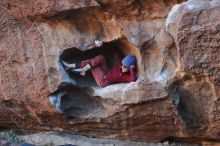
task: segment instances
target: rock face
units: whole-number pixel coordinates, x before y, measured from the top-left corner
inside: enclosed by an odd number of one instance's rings
[[[220,73],[219,55],[220,41],[220,2],[216,0],[193,0],[185,2],[181,0],[161,0],[157,1],[151,0],[128,0],[124,1],[88,0],[67,0],[63,1],[35,0],[1,0],[0,5],[0,60],[1,64],[0,77],[0,126],[4,128],[12,128],[19,129],[25,132],[32,132],[53,130],[69,132],[102,138],[113,138],[138,141],[155,142],[171,139],[204,141],[220,140],[219,122]],[[98,87],[93,78],[89,73],[84,77],[64,70],[61,61],[73,62],[92,57],[98,54],[104,54],[110,66],[114,61],[111,55],[113,49],[124,54],[134,54],[137,58],[137,81],[127,84],[116,84],[103,88]],[[98,47],[94,44],[97,39],[103,44]]]

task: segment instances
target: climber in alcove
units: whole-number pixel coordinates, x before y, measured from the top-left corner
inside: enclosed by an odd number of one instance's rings
[[[85,76],[85,73],[89,70],[91,70],[93,76],[97,84],[101,87],[105,87],[112,84],[119,83],[129,83],[136,80],[135,65],[136,67],[136,57],[132,55],[128,55],[122,59],[117,55],[114,54],[115,57],[116,55],[117,60],[121,60],[119,61],[121,62],[115,65],[110,69],[107,65],[106,59],[103,55],[99,55],[93,58],[84,60],[79,63],[75,63],[69,64],[63,61],[64,67],[65,65],[65,70],[70,70],[74,72],[79,72],[81,76]]]

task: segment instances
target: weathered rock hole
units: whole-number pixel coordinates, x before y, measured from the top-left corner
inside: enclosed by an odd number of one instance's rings
[[[100,97],[93,97],[92,94],[94,87],[99,89],[104,90],[96,84],[93,75],[88,70],[86,76],[82,76],[77,73],[74,73],[70,71],[65,71],[71,80],[68,81],[64,80],[63,82],[54,93],[52,93],[49,97],[50,102],[56,107],[58,111],[64,114],[65,116],[70,117],[84,118],[87,117],[98,117],[105,114],[106,110],[102,103],[104,103],[108,105],[113,103],[106,102]],[[89,59],[101,54],[105,56],[107,63],[109,68],[113,67],[116,64],[121,62],[120,60],[116,60],[113,56],[113,51],[117,52],[121,58],[128,54],[136,55],[137,61],[137,69],[140,65],[139,60],[140,56],[138,50],[130,44],[126,38],[122,38],[109,42],[103,43],[102,47],[96,47],[86,51],[82,51],[76,48],[71,48],[64,50],[60,57],[60,62],[65,61],[69,63],[78,63],[85,59]],[[64,68],[61,63],[60,64],[63,72]]]
[[[138,53],[139,54],[136,48],[132,46],[131,45],[126,38],[121,38],[110,42],[102,43],[104,44],[100,47],[96,47],[89,50],[83,51],[82,51],[79,49],[75,48],[71,48],[64,50],[62,54],[60,56],[60,61],[64,61],[70,63],[79,63],[83,60],[88,59],[90,59],[96,56],[101,54],[105,57],[109,68],[112,68],[115,64],[120,63],[120,60],[116,60],[116,59],[113,52],[117,52],[121,58],[122,58],[128,54],[131,54],[136,56],[138,61],[140,57],[139,57]],[[81,76],[80,74],[69,71],[67,71],[68,74],[76,83],[77,84],[81,86],[97,86],[97,85],[91,73],[91,71],[87,71],[86,76]],[[139,63],[136,64],[139,66]]]
[[[187,126],[191,128],[196,129],[200,128],[200,123],[198,119],[199,119],[197,112],[196,110],[195,112],[193,107],[194,105],[193,101],[190,105],[190,101],[192,101],[191,97],[193,96],[187,91],[181,90],[182,91],[178,91],[179,98],[179,102],[178,107],[177,109],[186,125]]]
[[[58,87],[58,90],[51,94],[49,97],[50,102],[55,105],[57,110],[62,113],[67,117],[78,117],[78,118],[98,116],[102,114],[102,106],[98,103],[99,101],[95,99],[93,99],[88,95],[89,89],[87,88],[82,88],[76,85],[64,83]]]
[[[196,129],[200,128],[200,124],[199,117],[197,113],[197,111],[195,111],[193,107],[195,103],[192,100],[192,95],[186,90],[182,89],[179,87],[177,87],[175,93],[171,96],[172,98],[173,103],[177,108],[177,110],[185,124],[187,125],[185,126],[192,128],[192,129]]]
[[[207,102],[206,98],[210,98],[211,93],[210,92],[211,88],[209,84],[200,78],[190,74],[187,74],[180,79],[175,81],[170,87],[170,96],[172,99],[174,104],[177,108],[177,110],[182,119],[185,124],[185,126],[189,129],[188,133],[192,132],[197,131],[203,132],[207,130],[208,124],[207,126],[208,120],[207,118],[209,114],[209,108],[210,104]],[[201,94],[201,92],[202,91],[205,93]]]

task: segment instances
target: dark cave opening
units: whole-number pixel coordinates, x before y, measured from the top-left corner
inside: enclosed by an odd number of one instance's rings
[[[169,88],[170,96],[181,118],[187,129],[186,131],[191,134],[192,133],[197,131],[203,132],[207,130],[208,126],[207,112],[206,110],[207,104],[205,100],[204,102],[204,98],[206,98],[206,96],[197,96],[199,92],[203,87],[198,88],[194,88],[192,85],[190,88],[190,85],[195,78],[196,77],[191,74],[186,74],[186,75],[179,79],[178,79],[168,86],[170,86]]]
[[[63,51],[63,52],[60,56],[60,61],[64,61],[68,63],[79,63],[84,60],[93,58],[98,55],[103,55],[106,59],[108,67],[108,68],[112,68],[115,64],[121,63],[121,61],[116,59],[114,55],[116,52],[121,59],[127,55],[127,54],[131,54],[136,56],[137,60],[138,59],[136,50],[135,50],[125,44],[129,43],[127,39],[125,38],[121,38],[110,42],[106,42],[101,45],[103,46],[93,48],[89,50],[83,51],[73,47],[74,48],[69,48]],[[81,76],[79,73],[75,73],[69,70],[70,71],[66,71],[70,77],[76,81],[76,84],[83,86],[91,87],[92,86],[98,86],[95,81],[90,70],[86,72],[86,74],[85,76]]]
[[[92,115],[98,115],[102,113],[102,107],[99,103],[99,101],[92,98],[91,97],[88,93],[90,92],[90,89],[88,88],[82,88],[79,86],[71,84],[63,83],[58,88],[58,90],[51,94],[49,97],[50,102],[54,105],[59,112],[64,113],[62,114],[66,117],[77,117],[79,118],[84,117],[88,117]]]
[[[87,71],[85,76],[81,76],[80,74],[69,71],[64,72],[75,82],[68,82],[64,81],[58,87],[56,91],[49,95],[49,99],[51,103],[55,106],[58,111],[62,113],[67,117],[75,117],[79,118],[88,117],[96,117],[102,115],[105,111],[100,98],[93,97],[92,94],[94,90],[92,87],[96,87],[100,88],[96,83],[94,78],[90,70]],[[86,51],[82,51],[76,48],[69,48],[63,51],[59,58],[59,62],[64,61],[68,63],[78,63],[86,59],[90,59],[98,55],[102,54],[105,58],[107,62],[108,67],[111,68],[116,64],[121,63],[121,60],[115,58],[115,53],[122,58],[128,54],[136,55],[137,61],[137,69],[138,67],[138,50],[130,44],[126,38],[119,38],[119,39],[108,42],[103,43],[100,47],[96,47]],[[60,64],[64,71],[64,66],[60,63]]]

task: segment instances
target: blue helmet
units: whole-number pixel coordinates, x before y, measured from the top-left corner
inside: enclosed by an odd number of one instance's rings
[[[136,57],[132,55],[127,55],[122,61],[123,66],[127,67],[125,68],[130,68],[130,66],[135,65],[136,65]]]

